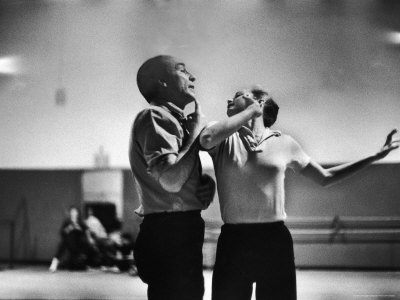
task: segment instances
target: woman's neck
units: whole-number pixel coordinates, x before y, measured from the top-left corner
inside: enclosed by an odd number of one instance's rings
[[[266,128],[264,126],[262,117],[257,117],[259,118],[256,118],[249,120],[246,126],[248,128],[253,132],[254,136],[259,137],[261,137],[264,133]]]

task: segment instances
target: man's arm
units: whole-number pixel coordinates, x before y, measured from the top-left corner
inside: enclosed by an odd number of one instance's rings
[[[302,170],[301,174],[309,178],[323,186],[328,186],[336,183],[354,174],[360,170],[368,166],[374,162],[379,160],[385,157],[392,151],[399,148],[399,144],[400,140],[392,141],[393,135],[398,131],[395,129],[388,134],[385,144],[379,152],[375,154],[355,162],[343,164],[341,165],[326,169],[324,169],[321,165],[314,161],[312,161]]]
[[[188,116],[187,124],[189,132],[189,137],[185,142],[185,143],[179,151],[177,155],[171,154],[166,155],[159,168],[161,170],[159,178],[159,182],[164,189],[170,192],[179,192],[192,173],[198,154],[199,148],[199,144],[196,140],[200,132],[203,127],[201,109],[199,103],[195,100],[195,112]]]
[[[211,149],[219,144],[228,137],[234,133],[250,120],[254,118],[258,117],[262,115],[262,111],[259,103],[251,98],[243,97],[248,101],[248,105],[245,110],[226,119],[215,123],[207,127],[201,132],[200,137],[200,145],[205,149]]]

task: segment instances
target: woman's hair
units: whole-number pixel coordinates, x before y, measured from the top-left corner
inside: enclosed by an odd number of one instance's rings
[[[79,223],[82,223],[83,221],[83,219],[81,215],[81,212],[79,207],[75,205],[71,205],[69,208],[68,213],[68,218],[70,218],[71,211],[73,210],[73,209],[77,211],[77,219]]]
[[[78,214],[80,214],[80,208],[79,210],[78,206],[74,205],[71,205],[71,207],[70,205],[68,210],[69,212],[74,209],[77,210]]]

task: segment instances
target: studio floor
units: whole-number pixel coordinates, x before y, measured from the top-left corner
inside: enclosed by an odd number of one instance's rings
[[[118,274],[105,272],[98,270],[92,270],[80,272],[59,271],[55,273],[49,273],[46,266],[15,266],[13,270],[2,266],[0,273],[0,299],[94,299],[99,300],[108,299],[123,300],[128,299],[133,300],[146,299],[146,285],[142,283],[138,277],[130,276],[125,273]],[[400,272],[364,271],[297,270],[298,300],[307,300],[360,299],[366,300],[379,299],[400,299]],[[204,300],[211,300],[211,281],[212,271],[204,270],[206,290]]]

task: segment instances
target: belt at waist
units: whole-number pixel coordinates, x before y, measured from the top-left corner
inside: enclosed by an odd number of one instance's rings
[[[144,221],[149,221],[166,218],[167,217],[178,217],[201,216],[201,210],[192,210],[188,211],[184,211],[168,212],[153,213],[144,215]]]
[[[249,231],[247,230],[254,231],[258,231],[279,229],[283,227],[285,227],[285,225],[284,221],[275,221],[277,222],[263,223],[244,223],[232,224],[226,223],[222,225],[221,230],[224,231]]]

